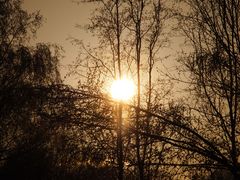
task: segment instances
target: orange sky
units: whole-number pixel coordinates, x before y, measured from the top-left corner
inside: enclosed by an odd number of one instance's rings
[[[84,42],[91,42],[92,38],[92,34],[88,34],[83,30],[78,29],[74,26],[77,24],[85,25],[89,22],[89,18],[94,7],[92,3],[82,3],[78,5],[71,0],[23,0],[24,2],[23,6],[28,12],[32,12],[40,10],[40,12],[45,18],[43,25],[38,31],[37,35],[37,39],[33,41],[33,43],[40,42],[44,42],[55,43],[63,47],[65,51],[64,56],[65,56],[61,61],[61,74],[63,78],[68,70],[67,65],[72,63],[76,58],[78,54],[78,48],[72,44],[68,38],[72,37],[84,40]],[[174,54],[179,45],[178,41],[175,37],[171,46],[171,48],[163,50],[160,55],[167,54],[165,55],[172,54],[170,55],[175,56]],[[71,78],[67,78],[64,82],[71,85],[76,85],[78,80],[78,79]],[[172,67],[175,61],[169,61],[164,62],[164,66]],[[158,67],[163,66],[162,64]]]
[[[23,7],[29,12],[39,11],[44,18],[44,22],[42,26],[37,33],[37,39],[33,41],[33,43],[40,42],[44,42],[55,43],[63,47],[65,51],[64,58],[61,62],[61,70],[62,78],[66,74],[67,70],[66,66],[74,61],[77,55],[78,50],[76,46],[73,46],[70,42],[69,37],[73,37],[85,40],[87,42],[91,35],[82,30],[75,28],[75,24],[79,24],[83,25],[88,23],[88,19],[90,16],[92,4],[85,4],[78,5],[70,0],[24,0]],[[66,83],[71,84],[75,82],[68,82],[73,80],[67,79]]]

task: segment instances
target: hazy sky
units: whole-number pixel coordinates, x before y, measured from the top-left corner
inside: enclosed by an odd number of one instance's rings
[[[78,54],[78,48],[70,43],[69,37],[75,37],[79,39],[84,40],[84,42],[91,42],[92,34],[88,34],[83,30],[76,28],[75,25],[79,24],[83,25],[88,23],[91,13],[94,8],[93,3],[83,3],[79,4],[73,3],[73,0],[23,0],[24,2],[23,6],[27,9],[28,12],[40,11],[44,18],[44,22],[42,27],[38,30],[37,35],[37,39],[33,42],[44,42],[55,43],[62,46],[65,49],[64,58],[61,62],[61,73],[63,78],[67,71],[67,65],[72,63],[76,58]],[[161,53],[162,55],[166,54],[167,55],[169,54],[174,55],[173,51],[177,49],[176,44],[177,40],[175,39],[170,49],[162,51]],[[67,78],[64,82],[76,86],[78,79],[71,78]],[[172,66],[174,63],[174,61],[169,61],[164,63],[164,66]]]
[[[33,43],[38,42],[44,42],[55,43],[64,47],[65,53],[64,52],[65,58],[61,62],[61,70],[63,77],[67,70],[66,65],[74,61],[77,55],[78,50],[76,46],[73,46],[68,38],[72,36],[87,41],[90,35],[85,33],[85,31],[76,28],[75,25],[79,24],[83,25],[88,23],[88,19],[90,16],[91,8],[93,8],[92,4],[86,4],[86,3],[78,5],[70,0],[24,0],[23,7],[29,12],[39,11],[44,18],[44,22],[42,26],[37,33],[37,39],[33,41]],[[71,83],[70,81],[66,83]]]

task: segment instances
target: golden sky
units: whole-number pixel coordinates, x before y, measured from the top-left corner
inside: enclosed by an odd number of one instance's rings
[[[67,65],[72,64],[73,61],[75,61],[78,54],[79,48],[71,44],[69,37],[72,37],[80,39],[87,43],[92,41],[92,34],[88,34],[82,29],[75,28],[76,24],[85,25],[89,23],[89,19],[92,11],[95,7],[94,7],[93,3],[82,3],[78,5],[71,0],[23,0],[24,3],[23,6],[28,12],[40,11],[40,13],[44,18],[44,22],[42,26],[37,33],[37,39],[31,42],[34,43],[38,42],[55,43],[63,47],[66,52],[62,55],[66,56],[61,60],[61,69],[60,67],[62,77],[64,77],[68,70]],[[175,43],[179,40],[174,39],[170,48],[162,51],[161,55],[166,56],[170,54],[173,56],[175,52],[179,45],[179,43]],[[67,78],[64,82],[71,85],[76,85],[78,80],[71,77],[72,78]],[[168,60],[164,64],[164,66],[169,66],[170,68],[175,61]],[[158,66],[163,66],[162,64]]]
[[[37,39],[31,43],[44,42],[55,43],[63,47],[65,51],[64,55],[65,57],[61,61],[61,70],[62,78],[66,74],[67,70],[66,65],[70,64],[75,60],[78,53],[77,47],[72,45],[69,39],[71,37],[82,39],[86,41],[92,36],[83,30],[78,29],[74,26],[77,24],[83,25],[88,23],[88,19],[90,16],[92,6],[93,7],[91,3],[86,5],[86,3],[78,5],[70,0],[24,0],[23,7],[29,12],[40,11],[40,13],[44,18],[44,22],[42,26],[37,33]],[[71,83],[72,82],[66,82]]]

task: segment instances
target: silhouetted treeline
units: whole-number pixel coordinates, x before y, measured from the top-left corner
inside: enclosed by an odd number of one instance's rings
[[[30,14],[21,8],[22,0],[1,0],[0,6],[0,179],[130,179],[239,179],[239,91],[240,15],[239,1],[215,1],[183,0],[179,1],[179,7],[187,7],[188,11],[184,11],[172,4],[174,9],[168,9],[161,0],[137,1],[105,0],[101,1],[89,0],[83,1],[99,3],[88,29],[98,37],[100,42],[98,47],[90,48],[80,42],[82,53],[76,67],[81,67],[85,74],[79,82],[78,88],[73,88],[62,83],[59,71],[59,61],[61,57],[61,48],[55,45],[40,43],[35,46],[30,46],[29,41],[35,34],[42,22],[42,17],[38,12]],[[184,46],[190,46],[192,51],[179,55],[178,59],[182,67],[177,73],[187,73],[188,79],[172,79],[188,83],[189,99],[174,100],[170,99],[171,84],[153,78],[157,67],[159,49],[166,45],[169,39],[164,36],[164,26],[169,19],[177,22],[177,32],[184,34],[188,43]],[[122,103],[122,130],[121,134],[122,152],[119,159],[119,126],[117,121],[119,105],[101,91],[111,75],[113,80],[123,72],[132,73],[138,83],[136,101],[132,104]],[[148,82],[143,85],[144,79]]]

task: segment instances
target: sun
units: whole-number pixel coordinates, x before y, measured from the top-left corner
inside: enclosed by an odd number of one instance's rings
[[[134,96],[135,92],[135,86],[132,80],[131,80],[127,78],[124,78],[120,79],[114,80],[111,86],[111,94],[113,99],[121,101],[127,101],[131,99]]]

